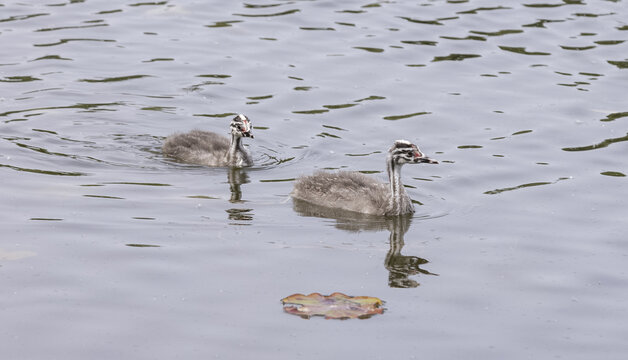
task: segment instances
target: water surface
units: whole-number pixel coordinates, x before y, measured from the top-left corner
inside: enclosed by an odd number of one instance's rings
[[[336,2],[316,1],[232,2],[0,2],[0,158],[2,239],[0,243],[0,343],[7,358],[38,359],[52,356],[68,359],[244,358],[277,359],[363,358],[622,359],[627,351],[625,319],[627,290],[625,224],[627,108],[626,102],[628,19],[624,1],[517,2],[513,1]],[[294,204],[289,197],[294,178],[318,169],[361,171],[385,181],[384,161],[387,148],[399,137],[415,142],[441,165],[405,166],[402,177],[418,211],[411,219],[367,219],[343,216]],[[196,128],[223,133],[236,112],[252,118],[256,139],[246,139],[257,165],[241,170],[184,165],[163,157],[160,148],[166,135]],[[305,320],[282,313],[280,299],[294,293],[335,292],[379,297],[387,302],[385,314],[366,320],[339,321]]]

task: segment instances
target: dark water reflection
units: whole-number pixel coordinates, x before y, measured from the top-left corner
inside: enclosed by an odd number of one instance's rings
[[[233,203],[238,203],[242,202],[242,194],[241,185],[244,184],[249,183],[250,181],[245,169],[241,168],[230,168],[227,170],[228,178],[228,182],[230,187],[231,196],[229,201]]]
[[[250,182],[249,177],[245,169],[241,168],[227,168],[228,180],[230,188],[230,193],[231,195],[229,201],[233,204],[243,204],[248,202],[242,199],[242,194],[241,185]],[[235,225],[249,225],[249,222],[253,220],[253,209],[249,208],[231,208],[226,210],[228,214],[228,219],[234,221],[239,221],[235,223],[229,223]]]
[[[412,216],[399,216],[387,219],[388,227],[390,234],[389,241],[390,249],[388,252],[384,263],[389,272],[389,279],[388,286],[395,288],[413,288],[421,285],[415,280],[408,276],[421,274],[426,275],[438,275],[420,267],[430,262],[422,257],[407,255],[403,255],[401,252],[405,244],[404,237],[410,226],[412,220]]]
[[[389,249],[385,257],[384,266],[389,272],[388,286],[392,288],[415,288],[421,284],[415,280],[408,277],[419,274],[428,275],[438,275],[420,267],[430,262],[425,259],[417,256],[405,255],[401,253],[405,244],[404,237],[410,227],[414,215],[406,215],[390,217],[373,216],[318,206],[298,199],[293,199],[293,208],[300,216],[327,218],[336,220],[334,226],[341,230],[351,232],[389,230],[389,236],[388,241]]]

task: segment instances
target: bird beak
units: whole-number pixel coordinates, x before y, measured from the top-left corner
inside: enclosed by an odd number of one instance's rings
[[[414,159],[414,162],[417,163],[424,163],[435,164],[439,164],[439,162],[438,161],[425,156],[421,156],[423,157],[418,157]]]
[[[254,137],[252,133],[252,127],[250,121],[246,120],[245,119],[243,125],[241,128],[242,136],[247,137],[249,137],[253,139]]]

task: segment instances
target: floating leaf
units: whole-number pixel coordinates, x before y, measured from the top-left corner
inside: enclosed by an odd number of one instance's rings
[[[374,297],[360,296],[352,297],[341,293],[335,292],[328,296],[325,296],[318,293],[313,293],[309,295],[298,294],[294,294],[283,299],[284,311],[291,314],[298,315],[308,320],[312,316],[323,316],[327,319],[348,319],[357,318],[364,319],[376,314],[382,314],[384,310],[382,300]]]

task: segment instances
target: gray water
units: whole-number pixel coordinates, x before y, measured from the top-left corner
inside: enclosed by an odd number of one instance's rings
[[[628,13],[626,1],[363,1],[168,1],[142,2],[57,0],[49,2],[0,2],[0,226],[0,346],[4,359],[355,359],[624,359],[627,352],[628,244],[626,240],[627,149]],[[289,197],[294,178],[321,168],[362,171],[385,181],[385,150],[399,137],[415,142],[440,165],[407,165],[402,176],[418,212],[410,219],[355,219],[295,204]],[[233,113],[245,113],[253,122],[255,139],[245,139],[257,165],[241,170],[184,165],[163,157],[160,148],[166,135],[196,128],[225,133]],[[283,313],[280,299],[294,293],[337,292],[383,298],[386,312],[366,320],[306,320]]]

